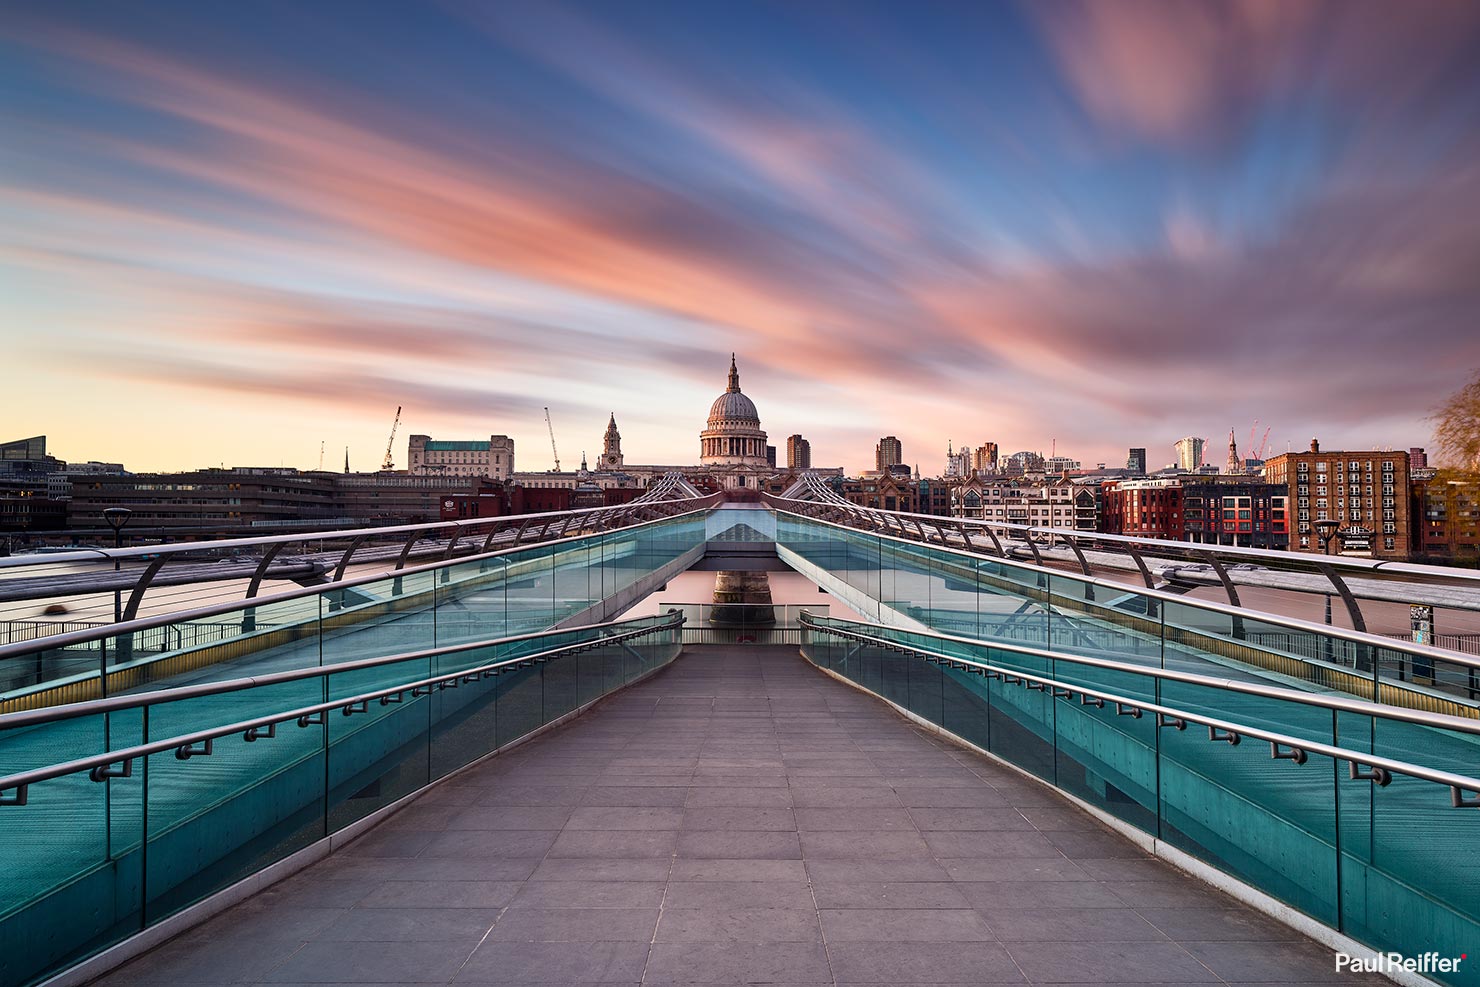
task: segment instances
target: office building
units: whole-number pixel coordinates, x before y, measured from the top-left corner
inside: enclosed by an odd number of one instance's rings
[[[787,454],[787,468],[794,470],[805,470],[811,468],[811,451],[809,441],[799,434],[795,434],[788,437],[786,446]]]
[[[408,438],[408,473],[415,475],[427,475],[508,480],[514,472],[514,442],[508,435],[492,435],[486,440],[434,440],[430,436],[417,434]]]
[[[1194,472],[1203,467],[1204,439],[1197,437],[1189,436],[1175,442],[1176,464],[1179,469],[1189,472]]]
[[[880,473],[888,472],[889,468],[903,463],[902,442],[896,437],[891,435],[882,437],[876,445],[875,462],[875,470]]]

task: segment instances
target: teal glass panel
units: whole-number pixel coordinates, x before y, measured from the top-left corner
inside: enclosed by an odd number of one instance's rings
[[[942,693],[942,724],[944,728],[984,750],[991,748],[991,711],[988,686],[989,681],[983,673],[957,668],[947,668],[942,673],[944,679]]]
[[[1005,678],[988,681],[989,698],[992,705],[992,726],[989,750],[994,754],[1046,780],[1053,781],[1055,768],[1055,704],[1047,689],[1030,688],[1026,681],[1010,682]],[[994,665],[1031,671],[1044,675],[1048,674],[1048,663],[1043,659],[994,650],[988,652],[987,660]]]
[[[555,658],[542,664],[540,668],[542,676],[542,723],[548,723],[575,710],[579,705],[578,663],[574,655]],[[633,647],[642,647],[639,643]]]
[[[555,556],[555,564],[551,574],[553,598],[554,623],[588,611],[608,595],[603,580],[603,546],[600,540],[585,539],[562,547]],[[600,613],[586,615],[591,620],[600,620]]]
[[[68,688],[70,692],[55,701],[62,702],[101,697],[100,671],[108,660],[107,652],[117,644],[110,637],[57,647],[38,644],[26,654],[13,656],[0,663],[0,701],[15,700],[51,688]]]
[[[430,778],[430,704],[428,695],[415,696],[408,690],[396,696],[331,710],[326,714],[328,745],[328,806],[329,832],[336,831],[427,784]],[[328,693],[332,701],[432,677],[430,659],[410,659],[389,665],[328,674]]]
[[[329,665],[371,657],[387,656],[436,647],[435,602],[437,571],[427,571],[397,576],[322,593],[323,604],[320,664]],[[299,660],[294,667],[301,667],[311,662]]]
[[[505,596],[508,621],[507,630],[510,636],[543,630],[555,623],[554,576],[556,558],[546,549],[527,549],[505,556],[506,566]]]
[[[1208,727],[1188,723],[1183,730],[1168,726],[1159,729],[1162,839],[1328,924],[1337,923],[1335,796],[1331,762],[1312,754],[1304,764],[1272,758],[1270,744],[1241,737],[1237,744],[1210,738]],[[1208,703],[1200,688],[1166,680],[1161,685],[1161,704],[1188,711]],[[1279,717],[1280,709],[1260,697],[1246,697],[1241,710],[1224,712],[1225,719],[1246,723],[1244,712]]]
[[[531,662],[506,668],[494,680],[497,692],[497,736],[499,748],[505,746],[539,728],[544,723],[541,666]]]
[[[430,703],[431,732],[429,773],[433,779],[442,777],[497,749],[497,695],[496,676],[483,672],[476,681],[460,681],[455,688],[433,689],[425,701]],[[459,667],[476,668],[497,662],[496,648],[487,647],[460,654]],[[439,676],[449,670],[445,666],[438,669]]]
[[[978,596],[977,619],[977,636],[987,640],[998,640],[1045,647],[1049,639],[1046,589],[1047,577],[1003,562],[981,561],[976,563],[976,581]]]
[[[32,785],[26,805],[0,806],[0,983],[29,983],[51,970],[81,960],[136,933],[143,927],[142,814],[144,774],[140,760],[129,765],[130,775],[94,783],[84,772]],[[132,710],[76,718],[0,733],[5,753],[5,773],[18,772],[144,743],[141,713]]]
[[[1058,787],[1152,834],[1158,832],[1156,716],[1135,705],[1135,701],[1152,702],[1156,693],[1154,679],[1135,673],[1055,661],[1053,678],[1067,684],[1077,684],[1130,701],[1123,704],[1082,694],[1056,697],[1056,775]]]
[[[1053,648],[1074,653],[1155,667],[1162,663],[1162,628],[1159,618],[1148,615],[1154,609],[1148,598],[1120,587],[1109,587],[1062,574],[1054,574],[1049,580],[1052,609],[1049,632]]]
[[[940,724],[944,716],[943,699],[944,681],[940,666],[920,660],[913,660],[907,666],[907,699],[903,705],[912,712],[931,723]]]
[[[605,657],[598,651],[581,651],[571,658],[577,667],[577,690],[580,704],[584,705],[594,701],[605,693]]]
[[[149,756],[147,773],[148,845],[146,881],[148,921],[155,922],[326,836],[324,809],[325,769],[323,727],[290,721],[212,740],[209,754],[199,744],[193,752],[173,750]],[[321,702],[322,681],[316,677],[248,690],[260,694],[253,703],[280,711],[305,707]],[[190,708],[216,696],[150,707],[150,733],[155,740],[182,734],[178,726],[207,717],[210,711]],[[215,726],[235,717],[222,717]]]
[[[1476,850],[1480,829],[1480,809],[1452,807],[1449,787],[1396,773],[1386,786],[1367,780],[1351,780],[1346,762],[1339,766],[1343,931],[1357,939],[1381,948],[1416,941],[1446,957],[1467,953],[1480,931],[1480,854]],[[1474,735],[1342,712],[1337,720],[1341,747],[1474,777]],[[1438,978],[1451,983],[1480,983],[1480,975],[1462,970],[1460,975]]]
[[[485,557],[464,562],[446,569],[446,577],[438,582],[435,593],[435,626],[438,646],[470,641],[484,640],[506,636],[505,570],[507,563],[504,557]]]

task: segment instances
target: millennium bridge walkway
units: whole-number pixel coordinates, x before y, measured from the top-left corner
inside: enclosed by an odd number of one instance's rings
[[[300,983],[1370,983],[1335,969],[1335,952],[1458,957],[1480,939],[1480,705],[1474,656],[1340,627],[1195,597],[1162,575],[1185,545],[1063,546],[1068,540],[843,507],[815,488],[753,503],[723,503],[671,482],[646,502],[610,509],[381,533],[333,533],[348,543],[328,582],[272,567],[289,537],[261,541],[246,597],[139,617],[146,589],[172,562],[198,570],[209,547],[94,554],[103,582],[134,566],[125,621],[0,645],[0,985]],[[621,614],[682,570],[795,569],[866,619],[854,622],[803,611],[797,619],[719,627],[692,608],[625,620]],[[1314,571],[1348,609],[1400,594],[1391,577],[1346,573],[1333,561]],[[1408,571],[1402,578],[1462,616],[1472,586],[1457,574]],[[1400,982],[1480,983],[1465,962],[1395,976]],[[1084,564],[1092,553],[1132,557],[1139,585]],[[43,587],[48,559],[11,567],[29,599]],[[1201,547],[1224,578],[1237,563]]]

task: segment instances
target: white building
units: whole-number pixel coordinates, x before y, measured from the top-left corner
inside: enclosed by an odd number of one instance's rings
[[[509,480],[514,472],[514,440],[506,435],[491,435],[488,440],[435,440],[426,435],[410,435],[408,442],[408,472],[413,475],[436,475]]]
[[[952,487],[952,516],[1044,527],[1057,527],[1091,531],[1096,530],[1098,515],[1095,494],[1091,486],[1064,481],[1040,484],[1022,484],[1004,483],[1000,478],[986,479],[979,477]]]

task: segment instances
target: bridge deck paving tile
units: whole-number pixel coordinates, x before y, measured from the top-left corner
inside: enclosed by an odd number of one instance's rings
[[[356,909],[428,909],[501,908],[509,904],[524,885],[521,881],[465,880],[412,880],[408,881],[385,881],[356,903]]]
[[[802,909],[815,912],[817,907],[813,886],[804,880],[756,881],[673,881],[668,884],[663,903],[665,909],[745,908]]]
[[[559,830],[565,827],[575,810],[568,806],[476,806],[457,811],[443,826],[426,828],[447,831],[477,830],[484,831],[511,830]],[[405,812],[396,814],[396,819]]]
[[[685,818],[685,810],[677,806],[583,806],[572,811],[566,824],[566,829],[586,831],[678,830]],[[667,789],[647,789],[651,791],[667,791]]]
[[[415,908],[402,906],[394,908],[372,908],[356,907],[347,910],[333,922],[319,929],[300,928],[300,934],[310,941],[397,942],[478,941],[492,929],[500,916],[501,908],[449,907]]]
[[[772,808],[776,806],[789,809],[796,797],[796,790],[788,786],[759,787],[755,790],[745,786],[738,789],[722,789],[716,785],[690,788],[684,802],[685,808],[697,809],[730,807],[737,808]]]
[[[488,936],[491,941],[566,942],[600,942],[617,941],[652,942],[660,908],[623,906],[601,907],[565,907],[521,906],[514,903],[499,915]]]
[[[949,881],[926,882],[815,882],[811,888],[819,909],[962,909],[974,907],[958,885]]]
[[[766,831],[797,832],[798,823],[790,806],[780,807],[713,806],[709,807],[689,806],[683,810],[681,829],[693,831]]]
[[[802,858],[802,850],[796,831],[734,830],[685,830],[678,834],[676,856],[680,858],[781,860]]]
[[[665,904],[654,942],[821,942],[823,938],[817,911],[813,908],[774,908],[768,903],[749,907],[730,904],[695,907],[677,907]]]
[[[661,786],[592,786],[581,799],[581,806],[589,807],[684,807],[693,790],[687,787]]]
[[[670,668],[553,732],[429,792],[351,846],[103,978],[102,984],[270,983],[659,984],[891,985],[1049,983],[1379,983],[1335,976],[1331,952],[1148,856],[1042,786],[915,727],[881,703],[825,678],[785,648],[697,648]]]

